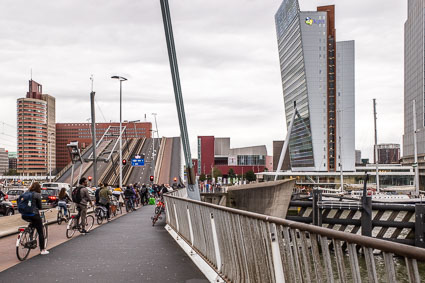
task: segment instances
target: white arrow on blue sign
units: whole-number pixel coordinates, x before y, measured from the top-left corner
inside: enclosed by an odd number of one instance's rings
[[[144,166],[144,159],[140,159],[142,158],[138,159],[133,159],[131,160],[132,166]]]

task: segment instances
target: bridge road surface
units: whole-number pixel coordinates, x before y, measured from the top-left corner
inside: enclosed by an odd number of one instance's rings
[[[0,273],[0,281],[9,283],[16,282],[103,282],[188,282],[193,283],[209,282],[164,228],[165,223],[164,216],[153,228],[150,218],[153,214],[154,206],[145,206],[136,211],[101,226],[84,236],[77,237],[51,249],[49,255],[43,256],[39,255],[31,258]]]
[[[133,184],[137,182],[137,183],[142,184],[150,184],[150,176],[153,175],[153,169],[154,165],[152,161],[153,140],[151,138],[147,139],[146,139],[145,143],[142,148],[140,154],[144,154],[145,165],[143,166],[134,167],[128,180],[128,184]],[[131,162],[129,162],[130,164],[131,166]]]

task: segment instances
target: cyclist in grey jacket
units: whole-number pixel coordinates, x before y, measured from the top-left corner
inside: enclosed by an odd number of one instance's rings
[[[89,232],[85,230],[86,222],[87,209],[88,209],[87,205],[89,202],[92,207],[94,205],[93,204],[90,198],[90,196],[88,192],[87,184],[87,179],[84,177],[82,177],[79,182],[79,186],[76,188],[80,188],[80,192],[81,200],[79,204],[77,204],[77,209],[81,211],[81,213],[80,218],[81,216],[82,233],[89,233]]]

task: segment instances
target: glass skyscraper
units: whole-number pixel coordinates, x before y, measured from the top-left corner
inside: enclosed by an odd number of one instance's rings
[[[292,171],[339,171],[339,157],[341,147],[343,171],[354,171],[355,162],[354,133],[354,41],[336,42],[335,37],[335,26],[334,22],[335,14],[334,6],[328,6],[318,7],[318,11],[306,12],[300,12],[298,0],[284,0],[277,12],[275,18],[286,119],[288,126],[293,113],[295,104],[300,115],[296,117],[289,142],[289,150]],[[340,135],[342,141],[340,146],[338,139]]]

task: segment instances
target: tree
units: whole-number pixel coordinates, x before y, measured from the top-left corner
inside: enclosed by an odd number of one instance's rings
[[[248,182],[251,182],[256,180],[256,176],[254,172],[251,170],[247,172],[246,171],[245,177]]]
[[[217,167],[213,167],[212,174],[212,176],[213,178],[222,177],[222,173]]]
[[[233,179],[234,177],[235,179],[236,175],[233,168],[230,168],[228,172],[228,177]]]
[[[203,182],[206,180],[206,177],[204,173],[202,173],[199,178],[200,181]]]

